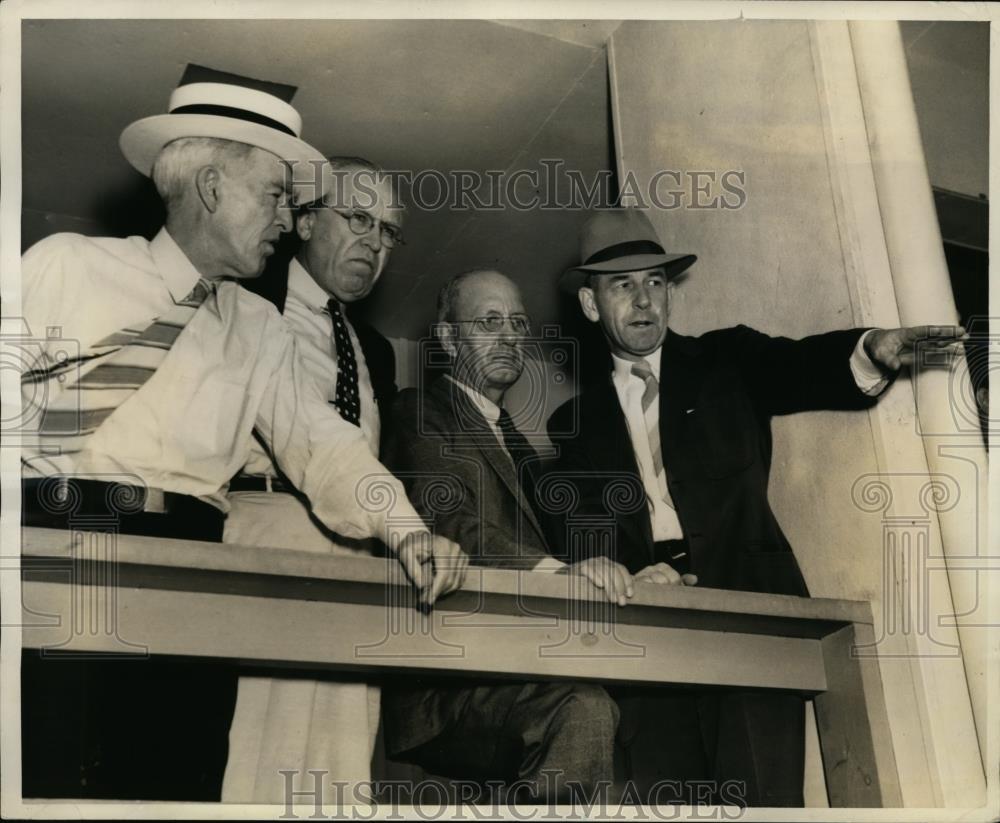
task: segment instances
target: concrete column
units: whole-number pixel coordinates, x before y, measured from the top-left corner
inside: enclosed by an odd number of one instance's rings
[[[895,21],[851,22],[849,27],[883,229],[900,322],[905,326],[958,323],[958,319],[928,177],[899,26]],[[974,414],[975,405],[964,357],[950,368],[915,367],[913,380],[919,429],[930,473],[956,479],[961,492],[953,507],[938,507],[941,540],[952,594],[981,754],[986,752],[987,695],[986,670],[989,647],[986,625],[987,510],[986,501],[988,469]]]

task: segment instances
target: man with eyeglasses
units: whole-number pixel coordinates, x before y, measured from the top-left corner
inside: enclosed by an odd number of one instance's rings
[[[299,210],[294,227],[300,243],[293,259],[266,274],[259,291],[276,303],[296,341],[301,366],[342,418],[360,428],[373,456],[377,457],[384,417],[396,392],[394,355],[390,342],[371,326],[347,317],[347,310],[370,294],[386,266],[391,249],[402,242],[403,209],[387,175],[366,159],[333,156],[324,169],[327,184],[324,198]],[[223,786],[224,802],[284,802],[285,781],[279,770],[297,770],[297,781],[308,781],[306,769],[325,770],[325,779],[359,784],[370,780],[370,763],[378,725],[379,689],[364,682],[242,676],[230,738],[230,754]],[[263,448],[257,448],[243,471],[230,482],[230,512],[223,537],[226,542],[342,554],[370,554],[376,548],[372,541],[351,541],[328,530],[311,514],[307,500],[278,473]]]
[[[402,391],[393,406],[393,421],[383,452],[383,462],[400,477],[419,514],[441,534],[457,542],[475,565],[524,570],[571,571],[585,576],[604,591],[609,600],[625,603],[624,568],[606,558],[594,558],[568,568],[549,554],[544,512],[536,508],[535,481],[539,458],[510,413],[503,406],[505,395],[522,375],[530,324],[518,287],[499,271],[475,269],[452,278],[439,292],[437,336],[452,362],[449,371],[428,385]],[[405,682],[383,687],[386,750],[390,756],[417,764],[435,774],[466,779],[516,781],[529,801],[567,800],[570,780],[578,783],[590,795],[602,780],[611,781],[613,740],[618,720],[617,710],[603,688],[592,684],[519,682],[469,684],[409,677]]]
[[[23,525],[201,541],[207,557],[224,532],[227,482],[247,459],[255,437],[266,445],[276,462],[312,501],[314,514],[330,527],[357,537],[379,537],[396,555],[427,605],[461,584],[463,557],[456,543],[431,535],[356,429],[330,408],[300,365],[294,337],[273,307],[238,284],[256,278],[293,222],[291,199],[315,198],[323,155],[299,138],[303,119],[290,103],[294,87],[189,64],[171,96],[167,112],[142,118],[126,127],[119,139],[125,160],[151,179],[165,205],[166,223],[152,240],[57,233],[35,244],[22,258],[21,308],[27,327],[43,338],[23,368],[22,495]],[[21,666],[23,782],[25,796],[189,801],[218,799],[236,683],[233,666],[129,654],[73,661],[25,649]],[[392,486],[396,507],[388,513],[362,505],[368,490]],[[88,552],[112,561],[115,541],[92,540]]]

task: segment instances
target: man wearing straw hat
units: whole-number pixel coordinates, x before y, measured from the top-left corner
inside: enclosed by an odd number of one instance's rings
[[[167,210],[166,225],[151,241],[58,234],[39,242],[22,258],[23,316],[34,334],[47,335],[22,377],[23,399],[34,438],[22,448],[25,525],[80,529],[81,518],[103,518],[123,533],[219,541],[226,509],[225,484],[246,462],[254,436],[263,442],[286,477],[309,498],[314,514],[328,527],[349,537],[381,539],[395,552],[426,604],[461,584],[466,561],[455,543],[429,535],[398,484],[373,456],[359,429],[343,419],[296,366],[292,336],[271,303],[239,287],[238,281],[259,276],[281,233],[293,228],[289,198],[314,201],[321,193],[322,154],[300,139],[301,118],[288,102],[295,89],[189,65],[166,114],[141,119],[124,130],[120,142],[125,159],[154,182]],[[75,664],[25,654],[25,794],[34,789],[52,796],[211,800],[218,796],[235,684],[233,672],[199,664],[127,661]],[[364,482],[393,487],[398,503],[391,512],[367,510]]]
[[[912,362],[916,341],[947,348],[965,336],[960,326],[835,331],[798,340],[766,336],[745,326],[714,331],[696,338],[677,335],[667,325],[674,280],[695,262],[695,255],[666,252],[645,213],[632,208],[599,212],[583,226],[580,264],[561,275],[560,288],[577,296],[585,318],[601,327],[612,361],[580,394],[556,411],[549,425],[552,432],[576,431],[574,437],[558,439],[558,471],[574,472],[584,503],[603,499],[598,485],[579,478],[620,471],[638,478],[646,489],[647,508],[617,515],[613,554],[639,581],[808,596],[803,575],[767,500],[771,416],[815,409],[862,409],[871,406],[902,365]],[[662,691],[621,696],[620,753],[629,776],[645,792],[661,780],[684,781],[714,781],[714,802],[802,806],[805,706],[798,696],[756,693],[715,694]],[[657,797],[658,802],[700,802],[696,788]]]

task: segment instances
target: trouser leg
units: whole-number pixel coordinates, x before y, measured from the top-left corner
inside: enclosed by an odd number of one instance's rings
[[[699,712],[699,693],[690,690],[657,688],[622,688],[613,692],[621,713],[621,721],[616,746],[619,772],[625,783],[623,799],[659,805],[676,804],[696,805],[713,774],[705,749]]]
[[[597,789],[610,787],[613,777],[613,743],[618,720],[618,709],[602,688],[586,684],[532,683],[489,685],[454,694],[454,699],[463,705],[453,722],[432,740],[402,756],[439,775],[483,781],[505,781],[518,798],[530,802],[571,800],[571,791],[586,792],[588,797]]]
[[[24,757],[22,787],[25,796],[166,800],[217,800],[228,748],[227,737],[235,699],[236,679],[234,667],[178,658],[76,658],[30,651],[22,655],[22,736]],[[82,528],[73,518],[80,515],[115,516],[117,533],[216,541],[222,536],[222,514],[193,499],[180,501],[176,515],[110,512],[89,506],[66,514],[41,506],[35,485],[25,484],[23,525],[65,529]]]
[[[801,696],[758,692],[738,692],[715,696],[702,702],[700,707],[713,766],[713,774],[719,795],[717,802],[750,806],[801,807],[804,802],[803,793],[805,742],[805,701]]]
[[[614,738],[618,723],[618,709],[602,687],[586,684],[526,684],[505,723],[506,735],[518,743],[518,779],[524,782],[528,796],[533,800],[567,802],[573,798],[572,791],[585,792],[588,797],[596,790],[609,790],[614,777],[613,764]]]

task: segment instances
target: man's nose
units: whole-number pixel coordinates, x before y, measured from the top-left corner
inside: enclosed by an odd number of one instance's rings
[[[375,222],[371,228],[363,237],[363,241],[373,252],[377,253],[381,251],[383,245],[382,236],[382,228],[380,223]]]
[[[275,221],[284,233],[291,231],[293,224],[293,211],[291,206],[290,199],[286,197],[279,204],[277,209]]]
[[[645,286],[641,286],[635,291],[634,305],[639,308],[644,308],[649,306],[651,301],[649,295],[648,290]]]
[[[509,319],[504,322],[503,329],[499,332],[499,338],[505,343],[510,346],[515,346],[520,343],[521,337],[515,330],[513,322]]]

